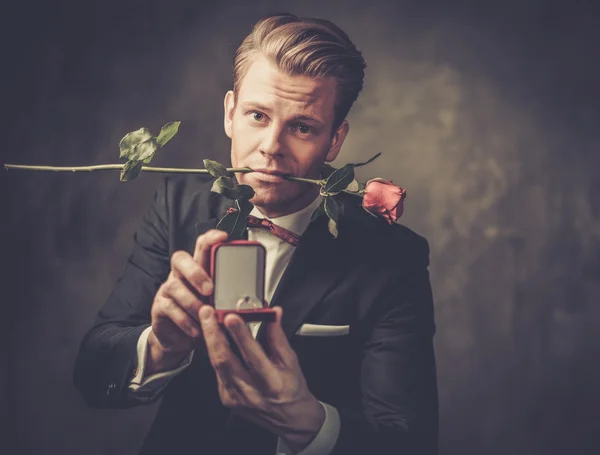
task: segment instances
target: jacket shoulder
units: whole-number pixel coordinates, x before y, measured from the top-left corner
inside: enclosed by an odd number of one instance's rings
[[[368,257],[385,266],[396,267],[400,264],[409,262],[429,266],[429,244],[426,238],[407,226],[399,223],[388,224],[385,220],[367,213],[362,207],[355,207],[351,215],[345,222],[351,244]]]
[[[214,212],[217,204],[219,195],[211,191],[212,184],[214,179],[209,175],[187,174],[181,175],[173,175],[165,177],[160,183],[156,191],[155,203],[164,205],[163,209],[167,217],[171,222],[180,223],[190,221],[193,217],[196,221],[201,221],[215,216]]]
[[[198,193],[209,193],[214,179],[209,175],[187,174],[183,174],[179,175],[171,175],[164,178],[160,184],[169,197],[177,196],[179,197],[192,196]]]

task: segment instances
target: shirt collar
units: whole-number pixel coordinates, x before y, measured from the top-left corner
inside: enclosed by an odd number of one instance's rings
[[[302,235],[309,225],[311,216],[314,211],[319,205],[322,199],[322,198],[319,194],[308,206],[296,212],[278,217],[272,218],[267,217],[255,206],[251,212],[250,215],[263,219],[266,218],[279,226],[292,232],[298,235]]]

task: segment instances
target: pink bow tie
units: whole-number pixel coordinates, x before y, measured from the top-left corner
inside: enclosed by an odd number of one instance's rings
[[[273,235],[293,246],[296,247],[300,240],[300,236],[284,228],[279,226],[267,219],[262,219],[248,214],[247,221],[247,226],[251,228],[256,228],[269,230]],[[237,212],[236,208],[230,208],[226,213]]]

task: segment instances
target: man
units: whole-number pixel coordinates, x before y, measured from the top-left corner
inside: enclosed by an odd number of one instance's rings
[[[127,407],[163,399],[141,453],[220,454],[397,454],[437,454],[437,390],[432,340],[434,332],[433,306],[428,274],[428,245],[424,239],[401,225],[390,225],[365,213],[357,197],[347,196],[337,239],[328,232],[325,217],[309,220],[320,199],[318,186],[286,180],[281,174],[317,179],[324,163],[335,160],[350,128],[346,116],[362,87],[365,65],[362,56],[342,30],[327,21],[278,14],[261,20],[238,49],[234,61],[234,85],[224,98],[224,130],[231,139],[231,165],[258,171],[235,176],[255,189],[253,215],[267,218],[302,237],[294,247],[265,231],[248,229],[248,239],[261,241],[267,249],[266,300],[276,309],[277,321],[249,329],[238,316],[230,315],[219,326],[212,307],[203,304],[214,289],[207,271],[207,255],[212,245],[227,239],[226,234],[213,228],[232,203],[210,190],[212,180],[199,176],[166,178],[157,190],[153,204],[135,237],[136,243],[125,271],[81,345],[73,380],[87,402],[94,407]]]

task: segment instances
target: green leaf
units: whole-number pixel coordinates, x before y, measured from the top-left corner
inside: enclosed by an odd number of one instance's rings
[[[221,194],[225,197],[232,200],[243,199],[251,199],[255,193],[252,187],[244,184],[240,185],[236,184],[231,177],[225,177],[227,176],[217,178],[211,187],[211,191]]]
[[[334,171],[327,179],[323,188],[324,192],[329,193],[336,193],[340,192],[348,186],[354,179],[354,165],[348,164],[341,168]]]
[[[156,138],[153,137],[149,139],[140,143],[135,146],[133,152],[128,159],[136,160],[144,161],[144,164],[149,164],[154,155],[158,148]]]
[[[329,218],[328,227],[328,228],[330,232],[333,236],[335,238],[337,238],[338,234],[337,224],[334,220],[330,219]]]
[[[205,167],[212,176],[216,178],[223,177],[227,177],[229,174],[226,167],[216,161],[205,159],[203,163]]]
[[[154,156],[154,152],[153,154],[146,158],[142,160],[143,164],[147,165],[150,164],[151,161]]]
[[[366,162],[353,164],[354,167],[358,167],[366,165],[370,163],[376,159],[381,155],[381,152],[378,153],[368,160]]]
[[[325,209],[324,207],[325,203],[325,199],[324,197],[318,207],[314,210],[311,216],[310,221],[311,222],[315,221],[320,216],[324,214],[325,213]]]
[[[131,160],[126,162],[122,170],[121,169],[120,180],[121,182],[131,181],[138,177],[141,171],[142,165],[142,161],[137,161]]]
[[[237,186],[238,194],[237,200],[238,199],[245,199],[247,200],[252,198],[255,194],[255,192],[251,186],[245,184],[241,184]]]
[[[232,237],[232,233],[236,225],[239,221],[239,213],[235,212],[231,212],[224,215],[218,223],[216,229],[224,231],[229,235],[229,240],[239,240]]]
[[[152,135],[148,129],[144,128],[141,128],[137,130],[129,133],[122,138],[119,144],[120,152],[119,158],[134,159],[133,154],[135,153],[135,149],[137,145],[148,140],[152,139]]]
[[[339,220],[340,210],[340,205],[333,197],[329,196],[324,198],[325,202],[324,204],[325,212],[329,218],[337,222]]]
[[[247,200],[242,199],[242,200],[235,201],[240,213],[240,217],[238,221],[235,225],[230,235],[231,239],[243,239],[247,226],[247,217],[250,213],[254,206]]]
[[[239,198],[239,191],[232,179],[232,178],[224,176],[226,177],[218,177],[214,182],[211,188],[212,192],[218,193],[229,199],[235,200]]]
[[[246,219],[254,207],[248,200],[236,200],[236,207],[239,211],[228,213],[220,220],[216,227],[216,228],[227,232],[229,236],[228,240],[239,240],[243,238],[247,225]]]
[[[324,164],[322,165],[320,173],[322,178],[325,179],[329,177],[329,176],[337,169],[328,164]]]
[[[343,210],[343,208],[334,197],[329,196],[325,198],[325,205],[324,203],[325,212],[329,218],[328,225],[328,229],[335,239],[338,237],[338,223],[340,216],[340,214]]]
[[[355,179],[345,188],[347,191],[356,192],[359,190],[359,182]]]
[[[243,199],[241,199],[236,201],[236,205],[240,211],[243,215],[244,221],[253,209],[254,205],[247,200]]]
[[[156,140],[157,140],[158,147],[162,147],[176,135],[178,131],[181,121],[177,121],[175,122],[170,122],[166,124],[162,127],[160,132]]]

